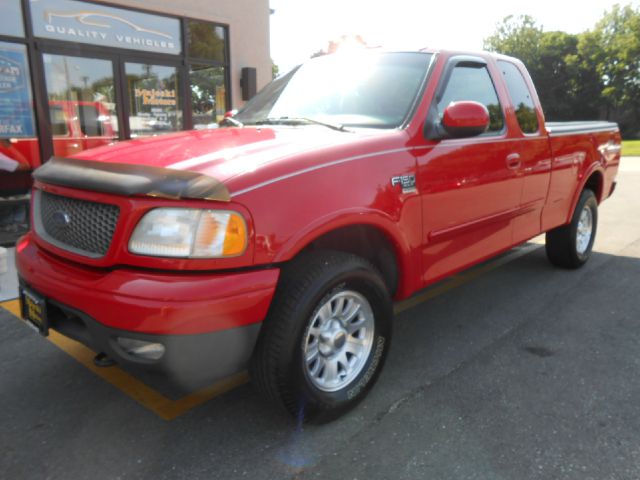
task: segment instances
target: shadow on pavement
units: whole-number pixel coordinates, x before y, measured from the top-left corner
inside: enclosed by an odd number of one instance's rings
[[[382,377],[367,399],[350,414],[326,426],[301,426],[259,397],[249,384],[197,408],[172,422],[162,421],[6,315],[0,313],[0,381],[3,403],[2,467],[8,478],[253,478],[603,478],[638,478],[640,474],[640,420],[636,405],[640,394],[639,357],[640,323],[636,322],[639,302],[640,247],[633,244],[622,257],[598,253],[579,271],[562,271],[549,266],[542,248],[397,316],[392,348]]]

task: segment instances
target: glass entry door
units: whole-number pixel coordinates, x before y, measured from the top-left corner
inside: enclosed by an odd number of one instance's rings
[[[139,63],[132,63],[126,62],[124,65],[127,84],[127,93],[129,112],[129,125],[131,138],[163,134],[182,130],[182,111],[180,103],[179,73],[177,67]]]
[[[88,149],[106,145],[121,140],[159,135],[182,130],[184,125],[181,95],[180,69],[178,65],[163,65],[139,62],[122,55],[104,55],[104,58],[96,58],[47,52],[43,54],[43,61],[54,156],[67,157]]]
[[[110,60],[44,53],[43,59],[54,151],[55,156],[65,157],[84,150],[108,144],[118,139],[119,132],[113,62]]]

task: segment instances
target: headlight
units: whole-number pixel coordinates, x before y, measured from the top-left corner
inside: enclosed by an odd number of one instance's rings
[[[134,231],[129,243],[129,251],[138,254],[163,257],[200,258],[217,258],[237,256],[245,251],[247,244],[247,228],[243,217],[236,212],[215,210],[207,210],[187,208],[160,208],[149,211],[139,222]]]

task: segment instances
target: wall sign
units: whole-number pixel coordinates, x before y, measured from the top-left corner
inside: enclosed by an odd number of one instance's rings
[[[35,136],[28,64],[25,46],[0,42],[0,138],[22,138]]]
[[[173,54],[181,54],[181,38],[180,21],[176,19],[72,0],[30,0],[31,12],[34,34],[38,37],[104,46]]]
[[[170,106],[174,107],[177,105],[176,96],[176,90],[169,90],[145,89],[135,88],[134,93],[136,100],[142,99],[142,105],[163,106]]]

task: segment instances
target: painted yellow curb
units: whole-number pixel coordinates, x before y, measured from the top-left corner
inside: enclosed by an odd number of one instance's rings
[[[177,400],[171,400],[123,370],[117,366],[105,368],[97,367],[93,362],[94,352],[82,344],[51,330],[47,339],[57,347],[80,363],[93,373],[114,386],[146,408],[165,420],[172,420],[186,413],[190,410],[247,382],[249,377],[246,371],[225,379]],[[0,306],[20,319],[20,308],[18,299],[1,303]]]

